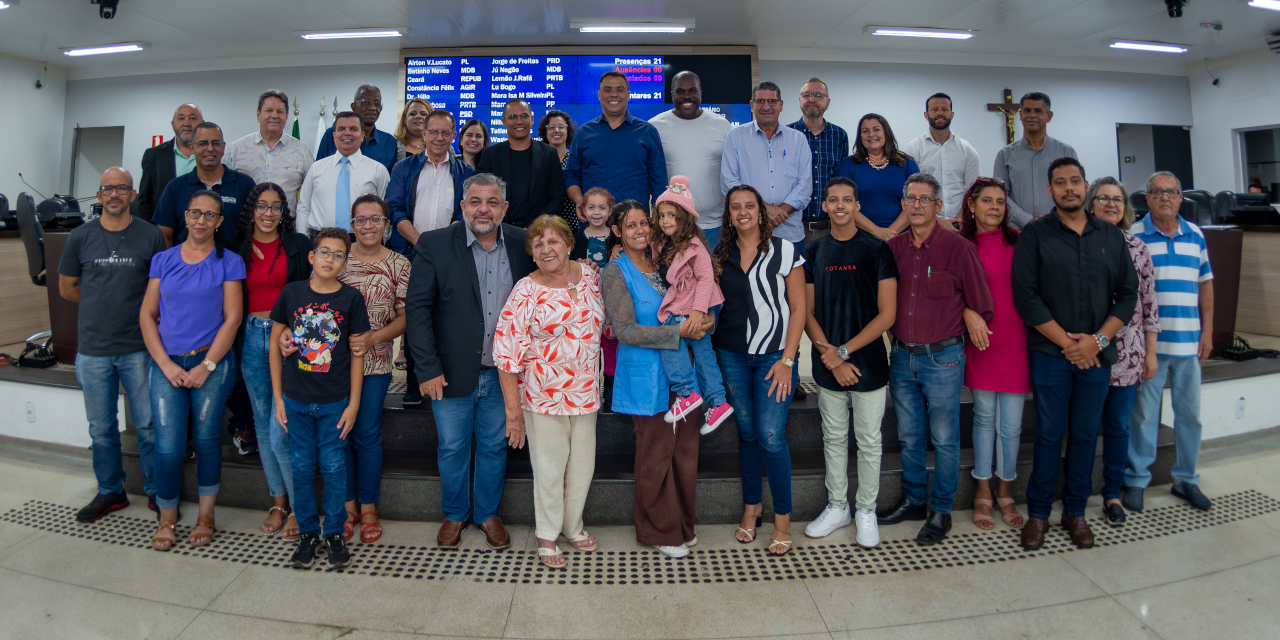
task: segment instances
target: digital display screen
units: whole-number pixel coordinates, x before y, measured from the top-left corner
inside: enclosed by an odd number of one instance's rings
[[[481,57],[406,57],[405,101],[416,98],[428,100],[434,108],[446,109],[454,114],[459,130],[470,119],[480,119],[490,130],[491,144],[507,140],[502,121],[502,108],[509,99],[522,98],[530,104],[536,122],[552,109],[568,113],[577,126],[601,115],[598,93],[599,79],[608,71],[620,71],[627,76],[630,92],[628,108],[631,115],[646,120],[672,108],[667,90],[671,77],[683,69],[674,67],[669,57],[641,55],[631,56],[539,56],[513,55]],[[709,103],[704,79],[703,109],[718,113],[737,125],[750,120],[749,106],[746,102],[750,88],[749,83],[741,89],[741,103]]]

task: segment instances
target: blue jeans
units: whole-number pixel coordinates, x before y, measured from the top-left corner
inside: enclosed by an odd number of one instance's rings
[[[271,497],[287,496],[292,484],[291,471],[287,464],[282,465],[272,449],[273,431],[282,431],[275,416],[274,398],[269,361],[271,334],[273,322],[250,314],[246,318],[244,328],[244,339],[240,361],[241,371],[253,409],[255,432],[259,450],[259,456],[268,484]]]
[[[971,389],[973,400],[973,431],[974,467],[972,475],[975,479],[988,480],[992,475],[994,455],[995,476],[1010,483],[1016,478],[1017,459],[1026,394]],[[997,420],[999,424],[999,448],[994,447],[997,437]]]
[[[1120,499],[1125,478],[1125,468],[1129,453],[1129,424],[1138,384],[1125,386],[1110,386],[1104,405],[1100,429],[1103,442],[1103,487],[1100,493],[1105,500]]]
[[[317,469],[323,478],[325,520],[322,536],[342,532],[347,518],[344,504],[346,476],[344,446],[337,423],[350,402],[348,398],[328,403],[308,403],[292,400],[286,396],[284,400],[292,454],[292,476],[304,489],[290,496],[300,534],[321,532],[314,482]]]
[[[1171,474],[1174,483],[1199,484],[1200,476],[1196,471],[1202,435],[1201,410],[1201,365],[1196,357],[1179,358],[1157,355],[1158,369],[1154,379],[1144,382],[1137,395],[1129,426],[1130,435],[1127,465],[1124,482],[1126,486],[1145,488],[1151,481],[1150,466],[1154,463],[1163,392],[1166,378],[1170,380],[1175,436],[1176,458]]]
[[[711,229],[702,229],[707,242],[707,248],[709,253],[714,253],[719,241],[719,239],[722,229],[721,225]]]
[[[739,454],[744,504],[762,503],[762,468],[768,475],[774,513],[778,515],[789,515],[792,509],[791,478],[791,463],[786,435],[786,427],[791,400],[798,382],[798,373],[792,368],[791,390],[782,402],[777,402],[768,392],[773,381],[764,379],[773,365],[781,359],[783,351],[755,355],[716,349],[716,355],[723,377],[728,400],[738,424],[739,440]]]
[[[198,496],[216,495],[219,491],[222,459],[221,437],[226,401],[235,380],[236,357],[232,349],[222,359],[200,388],[174,387],[153,360],[149,369],[149,385],[156,440],[156,468],[157,504],[162,509],[178,507],[180,486],[189,428],[196,456]],[[192,356],[169,356],[174,363],[185,370],[200,365],[206,357],[207,351]]]
[[[1029,517],[1047,520],[1053,505],[1060,466],[1064,468],[1063,516],[1079,517],[1084,515],[1086,503],[1092,492],[1092,476],[1098,432],[1109,387],[1110,367],[1094,367],[1082,370],[1061,357],[1038,351],[1031,351],[1030,360],[1037,421],[1032,471],[1026,491]],[[1064,438],[1067,442],[1065,461],[1062,456]]]
[[[98,357],[77,354],[75,362],[76,378],[82,389],[91,440],[92,462],[100,494],[114,494],[123,492],[126,475],[123,469],[118,416],[119,388],[123,385],[129,405],[131,419],[136,430],[144,484],[144,493],[151,495],[155,493],[155,438],[147,382],[148,367],[151,361],[148,352],[142,351],[120,356]]]
[[[960,399],[965,359],[963,342],[929,354],[913,355],[895,344],[891,355],[889,388],[894,405],[901,450],[903,492],[908,501],[915,505],[923,505],[928,499],[931,511],[946,514],[950,513],[958,485],[960,441]],[[928,482],[927,449],[930,439],[934,447],[934,472],[931,492],[927,492]]]
[[[715,407],[725,403],[725,384],[718,366],[710,334],[706,334],[700,339],[681,338],[679,347],[675,349],[661,349],[659,352],[669,385],[678,397],[686,397],[695,392],[695,375],[705,402],[709,406]],[[689,316],[670,314],[663,326],[677,326],[686,320]],[[693,362],[688,358],[691,351],[693,355]]]
[[[507,456],[506,417],[504,401],[496,369],[481,370],[475,389],[468,396],[431,401],[438,435],[438,463],[441,480],[443,514],[448,520],[465,523],[469,513],[473,513],[475,522],[479,524],[492,517],[500,517],[500,503],[504,485]],[[476,444],[474,478],[474,509],[471,508],[470,481],[473,436]]]
[[[383,466],[383,443],[381,431],[384,403],[392,378],[392,374],[364,375],[360,403],[353,429],[348,437],[345,448],[346,472],[346,501],[352,501],[358,498],[361,504],[370,505],[376,504],[380,498],[380,483]]]

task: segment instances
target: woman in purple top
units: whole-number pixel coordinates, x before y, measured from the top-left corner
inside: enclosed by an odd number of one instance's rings
[[[1128,456],[1128,424],[1137,391],[1144,380],[1150,380],[1157,371],[1156,342],[1160,330],[1154,271],[1151,256],[1145,243],[1128,232],[1136,216],[1124,186],[1114,178],[1109,176],[1097,179],[1086,194],[1085,205],[1098,220],[1117,225],[1122,231],[1139,280],[1139,303],[1130,322],[1115,335],[1119,360],[1112,366],[1109,392],[1104,404],[1101,431],[1103,442],[1103,482],[1104,515],[1109,525],[1120,526],[1127,520],[1121,502],[1125,466]]]
[[[188,416],[195,416],[190,428],[197,459],[199,515],[188,542],[193,547],[207,545],[215,533],[214,506],[220,483],[222,456],[220,437],[225,404],[235,379],[235,354],[231,349],[244,313],[240,281],[247,277],[243,258],[227,249],[221,196],[211,190],[196,191],[183,214],[188,236],[181,244],[154,256],[150,267],[148,288],[140,311],[140,327],[151,358],[149,384],[156,441],[157,503],[160,509],[158,530],[151,542],[154,549],[166,551],[175,545],[178,496],[188,431]]]

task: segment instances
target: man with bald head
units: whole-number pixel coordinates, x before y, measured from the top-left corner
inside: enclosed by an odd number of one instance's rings
[[[121,458],[119,422],[117,412],[119,388],[124,388],[137,438],[148,503],[154,511],[154,438],[148,389],[148,367],[152,361],[144,344],[138,319],[141,305],[148,283],[151,258],[167,248],[162,235],[155,226],[134,220],[129,211],[136,194],[131,174],[122,168],[113,166],[103,174],[97,196],[103,215],[70,231],[58,269],[58,288],[63,298],[78,303],[78,351],[75,364],[77,379],[82,388],[92,445],[92,463],[98,483],[98,495],[76,514],[79,522],[91,522],[130,504],[124,490],[125,475]]]
[[[174,137],[145,151],[141,162],[142,170],[141,181],[137,192],[138,216],[150,222],[166,185],[176,177],[187,174],[195,169],[194,136],[196,127],[204,121],[198,105],[187,103],[177,107],[171,122]]]

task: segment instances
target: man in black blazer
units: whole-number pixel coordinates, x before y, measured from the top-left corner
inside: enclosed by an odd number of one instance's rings
[[[150,221],[166,186],[177,176],[189,173],[195,168],[194,145],[194,135],[196,126],[204,122],[200,108],[194,104],[186,103],[177,108],[171,122],[174,138],[144,151],[141,164],[142,172],[137,201],[137,215],[145,220]]]
[[[430,398],[439,441],[438,454],[444,521],[436,538],[439,548],[457,549],[470,516],[485,534],[489,547],[500,550],[510,545],[510,538],[502,523],[499,509],[505,477],[507,450],[506,417],[504,400],[491,352],[498,318],[514,284],[534,271],[534,263],[525,250],[526,231],[503,223],[507,205],[503,182],[493,174],[479,173],[464,181],[461,202],[463,221],[419,236],[406,298],[407,336],[418,373],[422,395]],[[474,510],[471,495],[471,440],[475,437]]]
[[[476,173],[491,173],[503,179],[507,184],[509,207],[505,219],[507,224],[525,228],[542,214],[558,214],[562,208],[565,195],[562,171],[558,155],[553,147],[531,137],[536,124],[529,104],[521,99],[511,99],[503,107],[503,123],[508,133],[508,140],[491,146],[482,151],[477,161]]]

